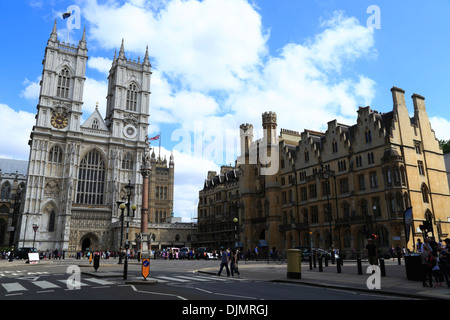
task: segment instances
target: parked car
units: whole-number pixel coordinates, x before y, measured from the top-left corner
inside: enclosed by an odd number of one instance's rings
[[[310,259],[311,257],[311,251],[309,246],[299,246],[294,248],[297,249],[301,251],[301,257],[302,261],[305,261]]]
[[[196,260],[203,259],[209,260],[211,255],[212,258],[212,253],[207,252],[207,251],[206,247],[199,247],[196,252]]]
[[[179,252],[178,254],[178,258],[181,259],[187,259],[191,258],[189,256],[189,248],[187,247],[182,247]]]
[[[14,251],[14,258],[17,259],[28,259],[28,253],[38,253],[37,248],[23,247]],[[39,253],[39,258],[41,259],[45,258],[44,257],[42,253]]]

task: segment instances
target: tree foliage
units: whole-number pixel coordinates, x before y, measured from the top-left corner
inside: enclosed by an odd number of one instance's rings
[[[450,153],[450,140],[441,140],[439,141],[444,154]]]

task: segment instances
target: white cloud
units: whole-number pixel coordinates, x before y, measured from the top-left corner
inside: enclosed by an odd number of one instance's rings
[[[103,57],[90,57],[88,60],[87,65],[88,67],[96,70],[106,75],[108,75],[110,69],[112,64],[112,59],[110,59]]]
[[[162,147],[161,148],[161,158],[165,157],[168,161],[172,152],[173,152],[175,166],[174,169],[175,173],[174,190],[174,212],[176,217],[182,217],[183,221],[190,222],[192,218],[197,216],[197,207],[199,192],[199,190],[203,188],[203,183],[206,178],[208,170],[216,171],[219,172],[219,166],[209,159],[198,157],[191,153],[182,153],[177,150],[170,151]],[[154,151],[157,157],[159,154],[159,148],[157,146]]]
[[[30,136],[30,130],[35,124],[35,115],[24,111],[16,111],[7,105],[0,103],[0,113],[3,119],[8,119],[8,121],[3,121],[0,127],[0,136],[5,138],[0,139],[0,156],[3,157],[24,160],[28,160],[29,154],[29,148],[28,143]]]
[[[92,78],[87,77],[85,82],[83,96],[84,103],[83,106],[83,119],[86,120],[94,111],[98,102],[98,108],[102,116],[105,117],[106,111],[106,98],[108,85],[106,80],[102,81],[96,80]]]
[[[23,83],[26,87],[21,92],[19,96],[29,100],[34,100],[39,98],[40,90],[40,84],[41,76],[38,76],[36,80],[34,81],[30,81],[30,80],[26,78],[23,82]]]
[[[449,120],[439,116],[429,117],[430,121],[431,127],[435,132],[436,138],[440,140],[450,140],[450,122]]]
[[[266,54],[265,37],[261,32],[261,17],[246,0],[208,0],[202,1],[190,0],[186,1],[176,0],[168,2],[166,6],[157,13],[145,8],[129,3],[121,5],[109,3],[102,5],[92,0],[84,7],[85,17],[92,25],[88,35],[106,49],[117,48],[123,36],[126,52],[135,54],[144,52],[145,45],[149,44],[149,51],[160,72],[178,79],[182,87],[202,91],[239,89],[240,80],[248,77],[260,62],[261,55]]]

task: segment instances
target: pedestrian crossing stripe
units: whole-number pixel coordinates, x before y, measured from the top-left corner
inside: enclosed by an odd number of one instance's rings
[[[157,276],[152,278],[157,280],[162,283],[182,283],[193,282],[228,281],[245,281],[246,279],[228,277],[208,276],[192,275],[187,276],[179,275],[175,275],[173,276]],[[41,288],[40,289],[46,290],[61,288],[67,288],[67,280],[63,279],[58,279],[57,281],[62,283],[63,285],[56,284],[52,282],[44,280],[26,282]],[[82,280],[85,281],[83,282],[73,281],[68,284],[74,287],[89,286],[92,284],[102,285],[104,286],[117,284],[116,282],[95,278],[86,278]],[[2,283],[1,286],[5,289],[7,294],[24,291],[28,291],[28,289],[18,282],[13,282],[11,283]],[[90,282],[89,284],[85,282]]]

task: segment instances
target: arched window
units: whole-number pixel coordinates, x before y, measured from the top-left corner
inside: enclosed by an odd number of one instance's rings
[[[127,170],[133,170],[133,165],[134,165],[131,154],[127,152],[124,157],[122,161],[122,169]]]
[[[78,182],[76,202],[79,204],[104,204],[105,178],[105,164],[99,152],[95,150],[92,150],[81,160],[78,175]]]
[[[428,188],[426,184],[424,183],[423,182],[421,189],[423,200],[424,203],[429,203],[428,193]]]
[[[91,129],[99,129],[99,122],[97,118],[95,118],[92,123],[91,127],[93,128]]]
[[[10,199],[11,193],[11,186],[9,182],[8,181],[4,183],[1,189],[1,199]]]
[[[48,161],[51,163],[62,163],[63,152],[62,151],[61,147],[58,145],[54,145],[50,150],[48,156]]]
[[[365,139],[366,143],[368,143],[372,141],[371,131],[370,130],[366,130],[365,135]]]
[[[56,231],[55,230],[55,225],[56,215],[54,210],[53,209],[50,213],[49,217],[48,230],[50,232]]]
[[[128,87],[127,91],[126,110],[132,111],[136,111],[137,101],[137,86],[134,84],[130,84]]]
[[[67,98],[69,97],[70,79],[69,71],[67,68],[63,68],[59,74],[58,77],[57,91],[57,95],[58,97]]]

